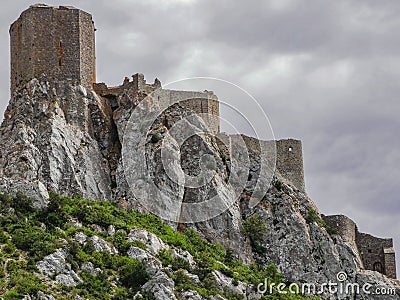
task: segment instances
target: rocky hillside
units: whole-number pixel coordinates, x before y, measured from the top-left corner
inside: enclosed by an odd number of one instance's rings
[[[250,148],[247,137],[242,144],[234,144],[235,151],[231,153],[222,145],[225,138],[201,134],[189,135],[204,130],[204,121],[180,105],[173,105],[158,115],[159,103],[147,102],[146,95],[131,88],[116,98],[99,97],[94,91],[64,82],[50,82],[34,79],[13,94],[0,130],[0,175],[2,238],[2,296],[7,299],[72,299],[131,299],[139,293],[143,299],[259,299],[303,299],[300,295],[278,293],[276,285],[271,290],[273,295],[257,293],[257,286],[268,279],[274,283],[309,284],[325,287],[320,296],[324,299],[400,299],[400,284],[376,272],[363,270],[354,245],[345,242],[326,225],[313,201],[274,170],[270,159],[260,150],[271,145],[264,142]],[[393,295],[380,296],[366,292],[334,293],[323,284],[344,282],[362,287],[367,283],[377,289],[394,291]],[[51,192],[66,196],[78,195],[98,202],[57,196]],[[146,116],[156,116],[145,129]],[[205,199],[214,199],[205,206],[197,205]],[[192,184],[183,187],[182,180]],[[237,137],[227,137],[233,143]],[[152,214],[162,216],[163,222]]]
[[[32,208],[30,199],[19,192],[14,198],[4,194],[0,195],[0,222],[3,229],[0,234],[1,253],[0,260],[0,296],[5,299],[213,299],[261,299],[256,286],[266,278],[276,284],[283,282],[284,278],[273,265],[245,264],[234,258],[232,249],[223,249],[220,245],[208,242],[192,230],[177,232],[162,223],[158,217],[129,210],[118,209],[112,202],[84,200],[78,197],[70,198],[51,194],[48,207],[40,211]],[[263,223],[249,221],[247,226],[254,226],[261,231],[265,230]],[[300,296],[295,298],[287,296],[281,299],[306,299]]]

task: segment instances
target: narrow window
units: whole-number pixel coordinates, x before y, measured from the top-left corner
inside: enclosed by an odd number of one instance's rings
[[[60,40],[59,47],[59,67],[62,67],[63,59],[63,52],[62,43]]]
[[[291,152],[292,152],[293,148],[290,146],[289,145],[288,151]]]

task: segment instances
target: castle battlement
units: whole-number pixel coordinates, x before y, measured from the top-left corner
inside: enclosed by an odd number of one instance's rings
[[[108,97],[113,96],[117,97],[125,91],[132,89],[138,92],[138,93],[142,93],[148,95],[156,90],[161,88],[161,82],[156,78],[153,84],[148,84],[144,78],[144,75],[140,73],[135,73],[137,74],[132,75],[132,82],[127,76],[121,85],[112,87],[108,87],[106,83],[94,83],[93,86],[94,91],[99,95],[104,97]]]
[[[132,81],[126,76],[121,86],[109,87],[104,83],[95,83],[93,86],[95,92],[100,96],[108,98],[112,100],[116,99],[128,91],[135,92],[142,98],[149,95],[157,90],[158,101],[162,101],[169,104],[178,103],[183,107],[192,111],[200,115],[209,128],[214,133],[220,133],[219,110],[219,102],[217,96],[211,91],[187,91],[163,89],[160,81],[156,78],[152,84],[147,83],[142,73],[137,73],[132,76]]]

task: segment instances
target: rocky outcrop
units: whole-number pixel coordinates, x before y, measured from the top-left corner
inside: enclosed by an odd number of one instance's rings
[[[146,291],[152,292],[156,300],[161,300],[166,299],[177,300],[177,299],[174,293],[174,281],[170,278],[163,272],[159,271],[156,275],[154,275],[152,279],[145,284],[142,289]]]
[[[110,163],[107,157],[113,146],[112,130],[109,108],[94,92],[88,91],[80,85],[75,86],[62,82],[45,82],[34,79],[15,92],[7,108],[0,131],[0,176],[7,179],[2,180],[2,189],[12,193],[21,190],[34,197],[39,207],[45,204],[46,195],[44,187],[48,190],[63,194],[77,194],[94,199],[110,199],[111,195]]]
[[[71,265],[66,262],[67,251],[59,248],[56,252],[47,256],[41,261],[37,262],[37,267],[40,273],[44,275],[49,279],[55,277],[54,284],[61,284],[67,286],[75,286],[83,281],[82,280],[71,267]]]

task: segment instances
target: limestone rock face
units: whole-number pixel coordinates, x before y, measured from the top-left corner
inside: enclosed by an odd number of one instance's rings
[[[130,231],[127,240],[129,242],[139,241],[144,243],[147,247],[147,251],[148,251],[153,255],[157,255],[160,250],[163,249],[167,249],[170,247],[164,243],[161,239],[152,233],[149,232],[145,230],[134,228]]]
[[[400,298],[400,286],[398,281],[390,280],[385,276],[377,272],[365,270],[360,270],[357,274],[357,282],[362,286],[370,286],[371,288],[366,290],[371,294],[363,295],[359,295],[354,299],[383,299],[392,300]],[[395,295],[389,295],[384,293],[389,289],[395,290]],[[378,296],[373,294],[373,293],[377,292],[376,288],[380,290],[381,295]]]
[[[226,276],[219,271],[213,271],[212,275],[213,275],[214,282],[219,289],[229,294],[233,294],[241,296],[245,299],[252,300],[257,300],[261,298],[261,294],[257,292],[256,286],[248,285],[240,281],[234,284],[232,278]]]
[[[29,197],[33,200],[33,204],[34,208],[41,208],[46,206],[48,202],[49,194],[47,189],[42,182],[36,179],[32,180],[17,179],[13,179],[2,177],[0,179],[0,189],[3,193],[7,193],[11,195],[15,195],[19,191],[23,191],[25,195]]]
[[[33,79],[26,85],[15,92],[6,110],[4,120],[0,129],[0,176],[6,178],[10,183],[3,190],[14,193],[19,189],[35,198],[38,206],[45,205],[46,194],[43,188],[67,195],[76,194],[95,199],[109,199],[111,195],[110,166],[107,157],[107,150],[111,148],[111,130],[109,124],[110,114],[104,104],[92,91],[86,91],[82,86],[72,86],[66,83],[49,83]]]
[[[117,249],[113,246],[109,245],[107,242],[95,235],[90,238],[93,244],[94,248],[95,251],[100,252],[107,252],[111,254],[116,254],[118,253]]]
[[[195,229],[208,239],[218,242],[235,250],[238,257],[247,262],[251,262],[251,252],[248,241],[241,227],[241,216],[237,197],[238,191],[228,182],[229,172],[220,149],[217,138],[203,133],[208,131],[202,119],[191,112],[176,104],[171,106],[159,113],[158,103],[139,99],[145,97],[129,90],[118,98],[118,107],[114,112],[114,119],[119,132],[122,148],[121,160],[118,166],[116,175],[117,189],[116,197],[126,199],[131,207],[140,211],[149,211],[158,215],[172,226],[178,226]],[[147,123],[146,116],[155,114],[155,119]],[[141,160],[136,158],[144,154],[145,158]],[[145,201],[148,199],[157,199],[157,201]],[[127,183],[135,184],[134,188]],[[147,169],[142,171],[144,164]],[[142,195],[139,191],[145,191]],[[142,132],[147,130],[146,135]],[[149,179],[145,182],[144,177]]]
[[[180,299],[185,300],[200,300],[205,299],[199,295],[197,291],[193,291],[189,290],[191,291],[185,291],[180,294]]]
[[[154,275],[159,270],[163,267],[162,266],[161,262],[146,251],[137,247],[130,247],[130,248],[127,253],[128,257],[135,259],[142,262],[144,265],[148,274],[150,275]]]

